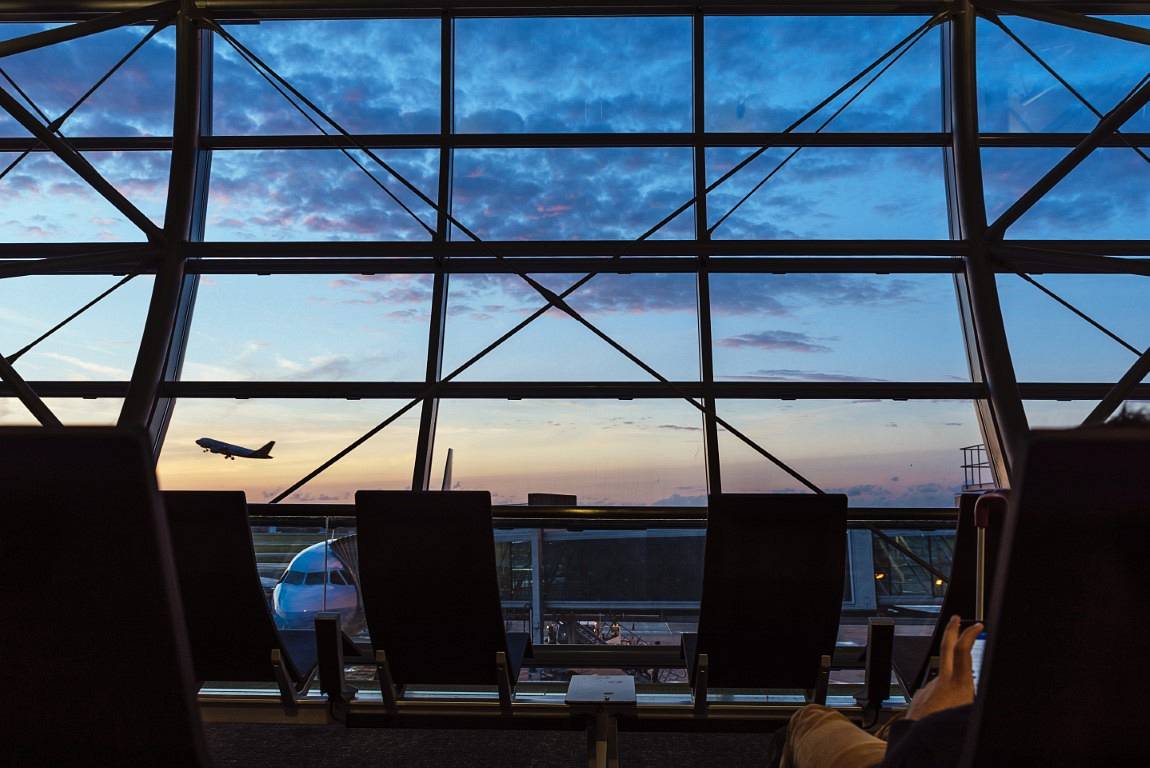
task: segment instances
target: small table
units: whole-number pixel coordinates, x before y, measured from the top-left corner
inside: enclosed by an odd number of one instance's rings
[[[571,678],[565,700],[574,712],[583,712],[589,716],[588,732],[588,768],[619,768],[618,741],[618,716],[634,710],[637,701],[634,678],[626,675],[576,675]]]

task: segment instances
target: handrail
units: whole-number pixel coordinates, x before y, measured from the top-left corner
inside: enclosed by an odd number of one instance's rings
[[[551,525],[566,527],[582,524],[591,527],[606,527],[634,525],[649,527],[706,527],[707,507],[647,506],[552,506],[492,505],[492,517],[496,527],[547,527]],[[856,524],[930,524],[953,525],[957,520],[958,508],[893,508],[856,507],[848,509],[848,522]],[[355,518],[354,504],[272,504],[250,503],[249,514],[253,519],[275,518],[279,519],[333,517]]]

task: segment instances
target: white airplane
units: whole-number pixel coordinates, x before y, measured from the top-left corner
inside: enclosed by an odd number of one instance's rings
[[[203,449],[205,453],[222,454],[225,458],[233,460],[237,457],[252,459],[272,459],[270,452],[276,441],[272,441],[257,449],[246,448],[210,438],[205,437],[196,440],[196,444]]]
[[[322,611],[336,612],[340,614],[344,631],[353,636],[364,629],[365,621],[357,587],[358,561],[357,539],[354,533],[311,545],[295,555],[272,590],[272,608],[277,625],[282,629],[303,629],[313,626],[315,615]],[[453,449],[448,449],[441,490],[451,490],[452,481]]]

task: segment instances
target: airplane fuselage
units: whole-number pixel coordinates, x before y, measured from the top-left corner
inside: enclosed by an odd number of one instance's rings
[[[275,442],[269,443],[259,449],[246,448],[210,438],[203,437],[195,441],[205,452],[223,455],[227,459],[233,460],[237,457],[252,459],[271,459],[270,451]]]

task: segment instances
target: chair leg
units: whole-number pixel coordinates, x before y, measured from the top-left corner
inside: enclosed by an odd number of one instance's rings
[[[513,695],[508,660],[505,652],[500,651],[496,653],[496,668],[500,707],[504,715],[510,715],[512,711],[512,699]]]
[[[820,665],[815,688],[813,692],[812,699],[816,704],[825,705],[827,700],[829,685],[829,678],[831,667],[831,656],[825,654],[820,657]]]
[[[618,744],[618,717],[609,717],[607,727],[607,768],[620,768],[620,764]]]
[[[358,689],[346,683],[344,672],[344,638],[340,624],[340,617],[338,613],[320,613],[315,620],[315,631],[321,692],[326,696],[333,716],[336,720],[341,720],[347,706],[356,695]]]
[[[593,716],[586,729],[587,743],[587,768],[598,768],[597,761],[598,754],[597,751],[598,735]]]
[[[701,653],[696,656],[695,686],[693,693],[693,707],[695,716],[705,716],[707,709],[709,662],[709,654]]]
[[[375,658],[380,687],[384,705],[389,714],[394,714],[397,710],[398,693],[387,660],[385,651],[376,649]]]
[[[271,661],[276,682],[279,689],[281,702],[286,713],[293,716],[298,710],[295,688],[287,672],[280,649],[271,649]]]

